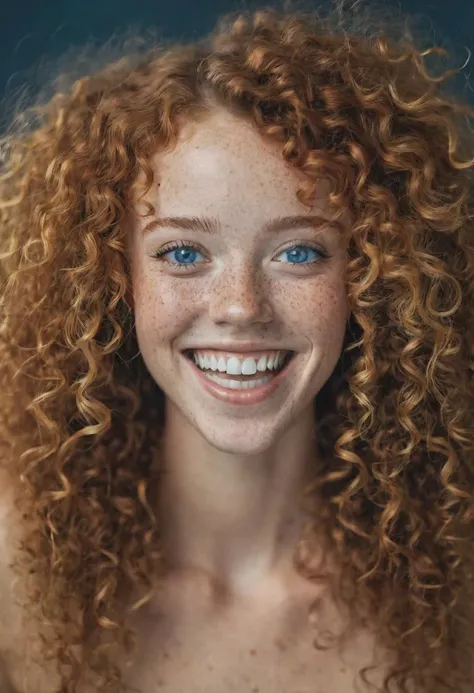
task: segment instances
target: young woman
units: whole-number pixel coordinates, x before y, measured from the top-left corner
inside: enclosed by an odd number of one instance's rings
[[[324,17],[268,9],[225,19],[208,39],[189,45],[162,46],[112,64],[59,90],[49,102],[28,110],[5,135],[0,210],[2,302],[0,378],[2,450],[0,647],[5,690],[28,693],[136,690],[145,693],[351,693],[355,691],[471,691],[473,678],[473,303],[473,110],[441,90],[444,79],[428,72],[421,49],[406,40],[347,29],[337,11]]]

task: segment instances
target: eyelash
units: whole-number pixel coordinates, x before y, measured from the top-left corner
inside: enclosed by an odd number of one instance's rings
[[[195,268],[197,263],[177,263],[169,260],[164,257],[166,254],[180,248],[188,248],[201,252],[197,246],[191,242],[181,241],[173,241],[162,248],[151,256],[155,259],[165,262],[180,272],[183,268],[186,272],[189,268]],[[308,247],[318,252],[321,257],[317,260],[307,263],[288,262],[292,266],[301,266],[306,267],[311,266],[329,259],[330,255],[323,249],[319,246],[306,240],[300,240],[293,243],[280,251],[280,254],[295,247]]]

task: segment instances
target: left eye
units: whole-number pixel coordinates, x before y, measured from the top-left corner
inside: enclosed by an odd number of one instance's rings
[[[153,255],[154,258],[165,262],[175,268],[196,267],[196,255],[202,255],[194,245],[185,243],[180,243],[166,246]],[[328,257],[327,253],[321,248],[314,246],[305,243],[291,246],[283,250],[279,255],[287,254],[290,258],[288,264],[294,265],[313,264]],[[175,260],[170,260],[165,256],[174,255]],[[316,257],[308,262],[308,258],[311,258],[311,253]],[[281,262],[281,260],[276,261]]]
[[[291,257],[289,263],[293,265],[298,264],[314,264],[317,260],[327,256],[321,249],[308,245],[295,245],[283,250],[281,254],[287,253]],[[312,260],[308,263],[304,262],[308,260],[308,255],[312,253],[316,255],[316,259]]]

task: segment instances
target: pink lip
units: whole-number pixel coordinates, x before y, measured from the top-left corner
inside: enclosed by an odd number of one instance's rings
[[[246,405],[258,404],[275,392],[287,374],[294,360],[294,356],[285,366],[272,380],[265,384],[256,388],[244,390],[231,390],[223,387],[206,377],[202,371],[188,358],[185,355],[185,360],[187,361],[205,389],[218,400],[231,404]]]

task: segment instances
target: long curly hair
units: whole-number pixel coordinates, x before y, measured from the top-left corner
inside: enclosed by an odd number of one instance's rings
[[[331,558],[330,590],[351,621],[369,624],[391,657],[382,690],[456,690],[469,680],[474,616],[473,448],[474,236],[472,107],[445,84],[460,70],[444,69],[438,77],[427,69],[426,57],[447,56],[440,46],[422,50],[407,28],[400,32],[368,9],[347,12],[341,2],[326,13],[290,8],[264,8],[226,15],[210,35],[190,43],[138,40],[127,54],[79,77],[63,72],[50,97],[18,109],[1,141],[0,216],[1,259],[0,426],[3,465],[17,482],[17,501],[26,522],[16,566],[28,579],[28,610],[37,615],[45,656],[57,662],[60,692],[76,690],[85,671],[106,691],[123,688],[117,653],[133,656],[136,641],[128,617],[151,597],[162,562],[159,524],[153,511],[163,429],[163,394],[141,360],[134,325],[127,221],[130,208],[153,184],[152,156],[162,148],[175,146],[183,120],[202,117],[217,105],[250,121],[262,136],[280,144],[283,159],[305,174],[307,185],[298,195],[306,203],[321,176],[331,182],[331,205],[351,210],[346,281],[351,310],[343,352],[334,373],[315,399],[315,474],[305,495],[310,521],[294,558],[300,572],[312,581],[321,573],[310,547],[313,537]]]

